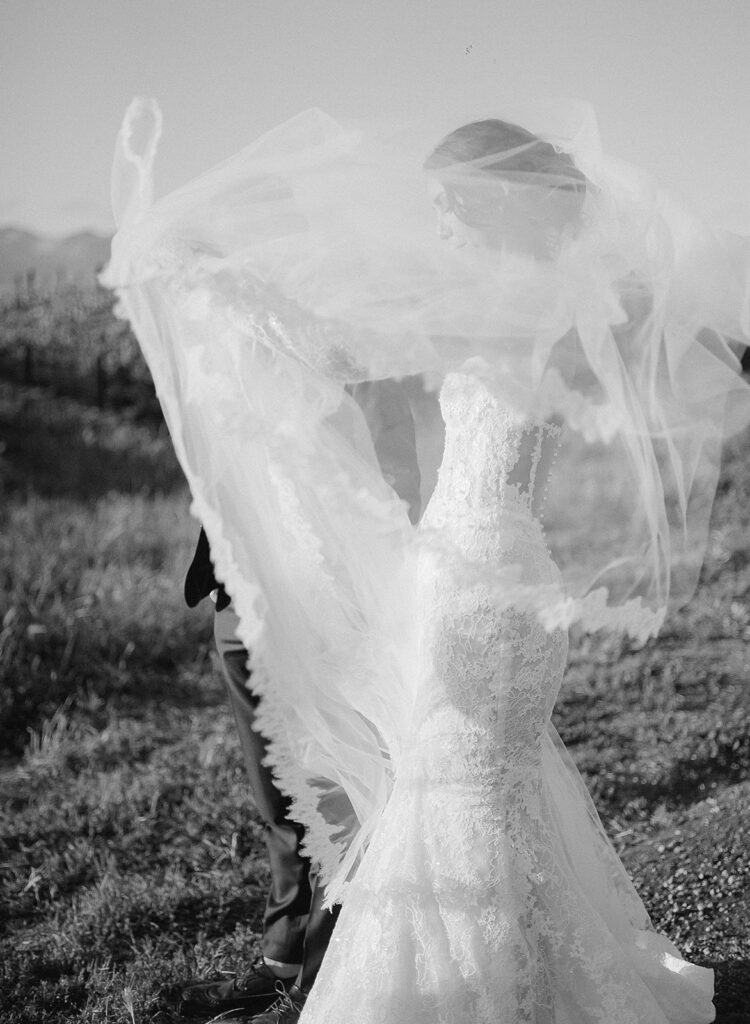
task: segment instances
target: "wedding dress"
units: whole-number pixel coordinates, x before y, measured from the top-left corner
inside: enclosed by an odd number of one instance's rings
[[[531,511],[541,447],[555,426],[520,424],[478,377],[458,372],[446,377],[440,397],[447,437],[438,481],[420,528],[448,533],[477,572],[477,582],[445,575],[427,553],[416,564],[418,679],[415,715],[390,799],[349,890],[330,948],[301,1019],[301,1024],[695,1024],[713,1020],[713,971],[688,964],[665,938],[653,931],[646,912],[604,832],[580,780],[549,720],[568,655],[566,630],[547,631],[531,613],[498,608],[482,581],[482,569],[494,563],[522,564],[528,583],[552,583],[559,574],[547,550],[541,521]],[[525,450],[532,452],[518,482],[510,483]]]
[[[746,240],[715,233],[669,202],[644,176],[604,158],[589,107],[539,135],[558,170],[504,172],[498,210],[522,211],[536,238],[574,198],[581,200],[576,233],[543,259],[494,247],[447,248],[428,223],[422,165],[429,142],[417,133],[372,140],[314,110],[298,116],[195,181],[154,203],[151,171],[162,120],[153,101],[136,100],[126,114],[116,154],[112,188],[119,228],[102,281],[113,289],[141,344],[217,568],[239,614],[238,636],[251,652],[260,730],[269,738],[269,757],[332,901],[344,903],[333,939],[301,1024],[705,1024],[713,1019],[711,971],[686,963],[668,940],[655,932],[549,719],[565,667],[568,626],[626,633],[640,643],[657,633],[667,613],[688,599],[700,571],[723,439],[750,422],[750,388],[739,372],[737,346],[750,343],[750,248]],[[383,415],[368,420],[352,396],[359,383]],[[420,480],[427,508],[415,529],[413,510]],[[145,143],[132,141],[145,117]]]

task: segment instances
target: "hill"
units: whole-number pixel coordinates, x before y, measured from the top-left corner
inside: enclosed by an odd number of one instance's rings
[[[17,278],[33,270],[39,288],[46,289],[61,281],[88,283],[109,257],[110,237],[85,230],[62,238],[39,235],[29,230],[14,226],[0,227],[0,293],[13,291]]]

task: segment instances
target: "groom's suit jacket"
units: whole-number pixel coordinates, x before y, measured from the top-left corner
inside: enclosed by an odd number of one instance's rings
[[[211,560],[209,543],[205,531],[201,528],[195,552],[185,578],[184,587],[184,594],[187,605],[192,608],[213,591],[217,590],[216,610],[221,611],[229,605],[230,599],[221,583],[215,578],[213,565]]]

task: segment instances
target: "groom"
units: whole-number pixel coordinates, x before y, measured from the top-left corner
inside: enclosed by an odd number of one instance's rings
[[[265,738],[253,728],[259,698],[253,693],[251,673],[247,669],[248,653],[236,635],[238,620],[229,597],[214,574],[208,539],[202,528],[196,550],[185,580],[185,599],[192,608],[208,595],[215,601],[214,634],[222,669],[235,716],[252,796],[263,825],[272,879],[263,918],[262,955],[244,974],[227,980],[195,982],[183,989],[181,1009],[183,1016],[207,1018],[225,1014],[224,1019],[249,1024],[296,1024],[317,974],[333,930],[339,908],[323,910],[323,887],[318,883],[314,867],[300,850],[305,828],[288,816],[289,800],[279,791],[270,769],[263,763],[267,746]],[[411,520],[417,522],[421,504],[414,424],[405,387],[395,381],[376,381],[355,385],[348,390],[364,414],[383,475],[408,504]]]
[[[309,860],[300,851],[304,828],[288,817],[289,801],[278,789],[270,769],[263,763],[266,753],[266,740],[253,728],[258,699],[253,692],[251,674],[247,669],[248,653],[236,636],[238,618],[222,585],[215,579],[207,536],[201,528],[195,555],[185,578],[185,599],[191,608],[209,594],[215,602],[214,637],[236,721],[253,800],[262,821],[270,865],[271,883],[263,916],[262,955],[242,976],[220,981],[194,983],[183,989],[181,1011],[184,1016],[206,1018],[233,1011],[232,1020],[251,1020],[256,1024],[291,1024],[297,1020],[306,994],[312,985],[326,949],[337,915],[338,907],[332,912],[322,908],[323,893]]]

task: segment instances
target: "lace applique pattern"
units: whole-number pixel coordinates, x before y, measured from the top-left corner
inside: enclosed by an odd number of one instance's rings
[[[514,506],[520,511],[539,515],[544,482],[537,479],[543,455],[549,457],[560,434],[560,428],[552,422],[527,418],[509,407],[477,378],[469,374],[453,373],[446,377],[439,397],[446,425],[446,446],[435,495],[431,504],[444,505],[450,517],[467,511],[472,518],[497,521],[505,509]]]

